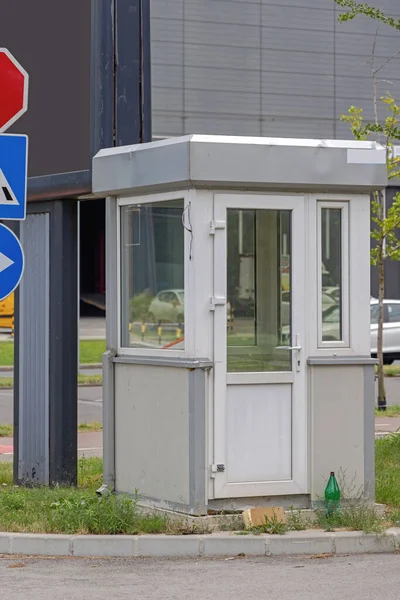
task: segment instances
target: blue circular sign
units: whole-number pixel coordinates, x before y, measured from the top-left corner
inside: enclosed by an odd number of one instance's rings
[[[20,283],[24,268],[24,254],[19,239],[9,228],[0,223],[0,301],[4,299],[12,293]]]

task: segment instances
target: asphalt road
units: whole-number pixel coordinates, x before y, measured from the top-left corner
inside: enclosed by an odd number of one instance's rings
[[[78,406],[78,413],[79,423],[90,423],[95,421],[102,422],[102,388],[100,387],[82,386],[78,388],[78,395],[79,399]],[[7,389],[0,390],[0,424],[13,424],[13,390]]]
[[[287,557],[265,558],[223,558],[211,560],[199,559],[158,560],[150,559],[60,559],[0,558],[0,579],[4,597],[8,600],[91,600],[108,600],[113,597],[122,600],[237,600],[346,600],[350,598],[354,600],[398,600],[400,585],[400,555],[366,555],[324,558],[318,557],[297,558]]]

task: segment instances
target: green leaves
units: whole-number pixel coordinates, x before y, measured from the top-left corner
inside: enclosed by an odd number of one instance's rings
[[[393,140],[400,140],[400,129],[399,125],[400,113],[400,107],[391,95],[387,94],[380,99],[388,113],[384,121],[378,124],[370,123],[364,121],[362,109],[354,106],[350,106],[347,115],[341,115],[341,120],[349,124],[353,135],[358,140],[367,140],[374,134],[384,138],[383,142],[387,149],[387,156],[388,178],[392,179],[400,176],[400,157],[395,157],[393,153]],[[383,259],[400,260],[400,193],[396,194],[392,204],[385,214],[384,205],[384,200],[382,192],[375,192],[371,204],[373,228],[370,235],[377,243],[371,250],[371,263],[377,266],[383,247]]]
[[[400,30],[400,19],[389,17],[380,10],[364,3],[359,3],[354,0],[334,0],[337,5],[348,10],[348,12],[343,13],[337,18],[342,22],[346,22],[355,18],[356,16],[363,15],[380,22],[390,27]]]

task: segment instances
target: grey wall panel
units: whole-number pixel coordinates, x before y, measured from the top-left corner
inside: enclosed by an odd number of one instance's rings
[[[316,97],[312,95],[304,95],[274,94],[270,93],[263,95],[262,102],[263,116],[268,115],[327,119],[332,118],[334,107],[334,101],[333,97]],[[294,129],[293,136],[299,137]]]
[[[178,19],[182,18],[182,14],[184,2],[184,0],[151,0],[150,5],[151,10],[152,18]]]
[[[211,91],[193,90],[188,89],[185,94],[185,106],[188,113],[193,112],[207,113],[211,115],[220,114],[235,114],[240,118],[244,115],[259,115],[260,111],[260,98],[259,94],[249,92],[245,90],[234,93],[230,92],[214,90]]]
[[[159,137],[173,137],[183,135],[183,119],[181,113],[173,112],[168,113],[164,111],[153,111],[153,131],[156,131]],[[153,96],[154,98],[154,91]]]
[[[371,56],[374,40],[374,34],[351,34],[345,31],[342,25],[340,25],[336,32],[335,38],[336,42],[336,50],[342,54],[348,54],[346,53]],[[399,49],[398,36],[390,36],[379,33],[376,44],[376,56],[389,57]],[[366,19],[362,19],[362,23],[366,23]]]
[[[244,69],[207,67],[191,67],[185,67],[185,82],[187,89],[211,91],[217,90],[223,92],[236,92],[240,90],[247,93],[255,93],[259,95],[260,91],[260,73],[259,69]]]
[[[183,24],[181,19],[170,19],[158,18],[152,14],[151,21],[151,34],[153,40],[168,42],[175,41],[179,41],[183,39]]]
[[[349,54],[351,53],[342,54],[337,51],[335,57],[335,67],[337,76],[366,77],[371,79],[371,56],[367,54],[362,55],[358,54]],[[380,72],[379,78],[383,78],[390,77],[400,73],[400,58],[394,58]],[[376,66],[378,67],[384,64],[388,57],[380,57],[376,56]]]
[[[263,97],[267,97],[269,93],[278,94],[283,94],[294,98],[302,96],[312,96],[313,98],[322,97],[332,98],[334,93],[334,80],[333,75],[309,74],[305,75],[294,72],[290,73],[269,72],[262,72],[262,91]]]
[[[295,130],[296,137],[311,138],[318,139],[325,138],[334,139],[334,123],[328,119],[321,119],[285,117],[263,117],[261,135],[269,137],[292,137]]]
[[[48,486],[49,464],[49,328],[49,213],[38,214],[28,214],[26,220],[20,224],[20,235],[25,257],[25,269],[19,290],[20,320],[18,331],[19,335],[19,346],[27,349],[26,353],[20,354],[19,371],[19,450],[18,479],[22,481],[25,479]],[[44,299],[40,304],[31,302],[31,296]],[[35,328],[29,325],[35,322]],[[30,358],[24,362],[24,357]]]
[[[185,369],[164,367],[123,364],[115,364],[115,427],[118,432],[115,443],[116,487],[118,492],[134,493],[136,488],[142,495],[177,503],[189,504],[189,371]]]
[[[334,23],[334,19],[333,0],[331,9],[326,10],[311,8],[304,8],[300,0],[296,6],[292,6],[288,7],[277,2],[264,2],[262,6],[262,19],[263,25],[287,28],[296,30],[321,31],[328,33],[333,33]]]
[[[283,28],[270,22],[269,21],[268,26],[263,26],[262,31],[262,47],[267,49],[290,50],[295,52],[299,51],[308,52],[317,52],[321,50],[324,52],[333,52],[334,44],[333,33],[328,33],[324,31],[304,29],[300,30],[285,27]]]
[[[256,2],[233,2],[230,0],[224,0],[201,2],[195,0],[185,2],[185,19],[188,21],[200,21],[203,23],[213,23],[247,25],[259,26],[260,20],[260,5]]]
[[[315,75],[334,76],[334,57],[331,52],[323,51],[315,53],[304,51],[296,51],[295,53],[287,49],[282,49],[262,48],[262,67],[263,71],[270,71],[278,74],[285,72],[307,75]],[[307,82],[307,76],[303,78]]]
[[[371,91],[369,62],[375,35],[375,24],[364,16],[347,23],[338,23],[339,9],[332,0],[287,0],[282,4],[275,0],[152,0],[152,48],[154,99],[154,136],[177,135],[184,133],[218,133],[246,135],[277,135],[297,137],[351,137],[348,127],[339,121],[341,114],[346,113],[351,104],[362,105],[366,119],[372,119]],[[381,25],[377,39],[376,53],[382,62],[399,48],[398,33]],[[381,73],[382,79],[393,81],[394,86],[384,82],[379,85],[379,94],[398,89],[400,58],[388,64]],[[399,0],[376,0],[374,4],[392,14],[400,14]]]
[[[176,112],[179,111],[182,116],[183,108],[183,92],[180,88],[157,87],[153,87],[153,111],[161,110],[167,112],[172,111]],[[153,134],[158,135],[158,131],[154,131]]]
[[[211,22],[206,24],[200,21],[185,21],[184,35],[185,43],[215,44],[217,40],[219,45],[223,45],[235,47],[239,46],[248,47],[259,48],[260,38],[259,27],[255,26],[244,25],[228,23],[213,23]]]
[[[188,117],[185,121],[185,126],[187,131],[203,131],[209,128],[217,135],[259,136],[261,133],[261,125],[258,117],[244,116],[239,119],[235,116],[229,115],[220,115],[212,116],[208,115],[195,115]]]
[[[152,61],[152,70],[153,72],[158,65],[173,65],[182,67],[183,63],[183,45],[182,41],[169,41],[165,42],[153,40],[152,45],[153,60]]]
[[[185,46],[185,68],[196,67],[234,69],[241,74],[243,70],[259,71],[260,65],[260,49],[255,47],[235,46],[228,46],[218,45],[215,39],[211,45],[190,43]]]
[[[152,86],[156,88],[164,88],[162,87],[178,89],[182,94],[183,84],[183,71],[182,66],[178,65],[158,64],[154,64],[152,68]]]

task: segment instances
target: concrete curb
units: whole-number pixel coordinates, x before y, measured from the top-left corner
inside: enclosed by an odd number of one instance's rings
[[[350,554],[397,552],[400,542],[400,529],[392,528],[382,535],[343,531],[331,533],[320,531],[307,531],[293,532],[283,535],[255,535],[221,534],[177,536],[178,535],[106,536],[80,535],[75,536],[61,535],[0,533],[0,555],[66,556],[83,557],[165,557],[174,558],[181,557],[256,556]]]

